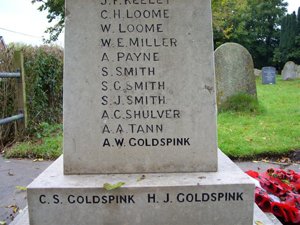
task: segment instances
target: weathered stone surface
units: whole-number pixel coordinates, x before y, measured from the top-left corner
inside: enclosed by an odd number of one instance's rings
[[[18,216],[9,224],[11,225],[30,225],[29,222],[29,220],[28,207],[26,207],[20,211],[19,212]]]
[[[254,225],[258,225],[259,224],[258,221],[262,223],[264,225],[282,225],[282,223],[271,213],[264,213],[255,203],[254,212]]]
[[[256,77],[260,77],[262,74],[262,70],[261,70],[254,68],[254,74]]]
[[[297,78],[300,78],[300,65],[297,65],[296,68]]]
[[[291,80],[295,79],[300,78],[300,71],[299,66],[294,63],[295,62],[289,61],[285,64],[285,65],[282,71],[282,79],[285,80]]]
[[[28,197],[30,221],[30,225],[51,225],[55,224],[72,225],[90,224],[105,225],[109,224],[116,225],[156,225],[160,224],[167,225],[217,225],[252,225],[253,219],[254,184],[250,178],[222,153],[219,152],[219,172],[149,174],[111,175],[62,175],[62,158],[52,165],[28,187]],[[125,185],[120,188],[111,191],[107,191],[102,188],[105,183],[115,184],[123,181]],[[120,196],[124,197],[123,201]]]
[[[276,84],[276,68],[274,67],[263,67],[262,70],[262,84]]]
[[[252,57],[245,47],[235,43],[227,43],[222,45],[215,50],[215,71],[216,75],[217,95],[217,103],[218,107],[222,105],[229,97],[241,93],[246,93],[256,97],[257,93],[254,72],[254,67]]]
[[[257,225],[257,221],[259,221],[261,222],[265,225],[282,225],[278,220],[273,214],[266,214],[261,211],[255,203],[254,208],[254,218],[253,225]],[[28,208],[27,208],[23,210],[23,212],[9,225],[29,225],[29,219],[28,212]]]
[[[217,171],[217,164],[215,90],[211,17],[211,6],[209,0],[189,0],[131,1],[67,0],[66,5],[67,9],[65,47],[64,100],[64,170],[66,174],[118,173]]]

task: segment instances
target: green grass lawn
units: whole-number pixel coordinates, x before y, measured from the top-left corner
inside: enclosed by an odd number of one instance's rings
[[[259,105],[261,109],[259,113],[254,114],[244,113],[236,113],[225,112],[218,114],[218,142],[220,149],[230,157],[247,158],[251,158],[260,155],[281,155],[300,148],[300,80],[288,81],[284,81],[278,76],[276,85],[261,85],[261,79],[257,80],[257,88]]]
[[[300,148],[300,80],[288,81],[282,81],[279,75],[276,85],[262,85],[260,80],[257,81],[257,89],[260,109],[258,113],[237,113],[223,112],[218,115],[218,140],[219,146],[228,156],[238,158],[254,158],[261,155],[281,155]],[[29,142],[18,143],[6,151],[6,157],[55,159],[62,153],[62,125],[50,125],[46,124],[41,124],[41,131]]]
[[[8,158],[22,158],[41,159],[50,160],[58,158],[62,153],[62,143],[63,139],[62,130],[62,125],[60,124],[50,125],[46,123],[42,123],[40,126],[40,131],[35,134],[35,137],[32,137],[30,141],[21,142],[17,143],[10,148],[5,150],[4,156]]]

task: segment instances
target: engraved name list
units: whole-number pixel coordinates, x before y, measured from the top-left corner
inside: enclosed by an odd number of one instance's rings
[[[171,73],[166,71],[166,65],[169,61],[167,52],[176,50],[181,44],[176,37],[176,31],[170,29],[170,22],[174,13],[169,6],[171,0],[101,0],[99,4],[99,28],[101,32],[99,43],[101,50],[99,70],[101,90],[101,107],[100,114],[102,123],[101,147],[107,149],[130,147],[139,147],[190,146],[192,141],[190,137],[173,135],[175,129],[174,122],[182,119],[183,115],[181,106],[176,103],[176,91],[179,87],[180,83],[175,86],[169,82]],[[176,70],[176,66],[168,69]]]

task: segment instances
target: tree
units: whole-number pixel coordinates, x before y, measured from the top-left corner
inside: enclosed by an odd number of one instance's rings
[[[271,65],[275,48],[279,45],[280,27],[279,28],[281,18],[285,13],[287,4],[282,0],[242,0],[244,1],[236,0],[213,0],[213,19],[215,42],[216,47],[221,44],[227,42],[236,42],[247,48],[251,54],[253,58],[255,66],[259,68],[266,65]]]
[[[275,50],[274,61],[282,67],[288,61],[293,61],[298,64],[300,64],[300,6],[299,7],[297,16],[295,12],[291,13],[293,14],[288,14],[282,19],[281,24],[280,42],[279,47]]]
[[[268,65],[272,65],[273,63],[274,49],[279,46],[280,34],[280,22],[282,18],[286,12],[286,8],[287,4],[282,0],[268,0],[264,1],[260,0],[247,0],[251,10],[250,15],[251,20],[247,21],[246,29],[247,29],[252,37],[249,45],[246,45],[253,56],[255,64],[258,68]]]
[[[214,43],[216,48],[222,44],[226,42],[233,41],[236,37],[245,33],[244,24],[243,22],[245,18],[245,14],[248,6],[247,1],[241,0],[212,0],[213,21],[214,39]]]
[[[49,43],[57,40],[64,27],[65,12],[64,5],[65,1],[63,0],[32,0],[33,4],[37,3],[41,4],[38,9],[38,10],[43,11],[48,11],[48,13],[47,18],[49,23],[53,22],[54,21],[58,21],[51,27],[47,28],[46,33],[48,33],[50,38],[43,40],[47,43]]]
[[[300,34],[300,7],[298,8],[297,19],[297,34]]]

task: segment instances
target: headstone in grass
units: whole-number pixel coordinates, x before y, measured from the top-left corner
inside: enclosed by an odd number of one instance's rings
[[[238,44],[234,43],[226,43],[218,47],[215,51],[215,70],[216,76],[217,98],[217,104],[220,108],[228,98],[237,94],[241,93],[245,93],[250,95],[256,98],[257,95],[254,71],[254,67],[252,57],[246,48]]]
[[[300,69],[298,69],[298,67],[294,62],[290,61],[288,61],[285,65],[283,69],[281,75],[282,73],[282,79],[286,81],[287,80],[293,80],[299,78],[300,78]]]
[[[66,17],[64,95],[64,161],[60,158],[28,187],[29,212],[31,225],[72,225],[76,224],[107,225],[194,225],[198,224],[213,225],[253,225],[253,208],[254,186],[251,180],[228,158],[218,151],[216,133],[216,108],[211,4],[209,0],[66,0]]]
[[[296,68],[297,78],[300,78],[300,65],[297,65]]]
[[[262,70],[262,84],[276,84],[276,68],[274,67],[263,67]]]
[[[262,70],[256,69],[255,67],[254,71],[254,75],[257,77],[260,77],[262,74]]]

